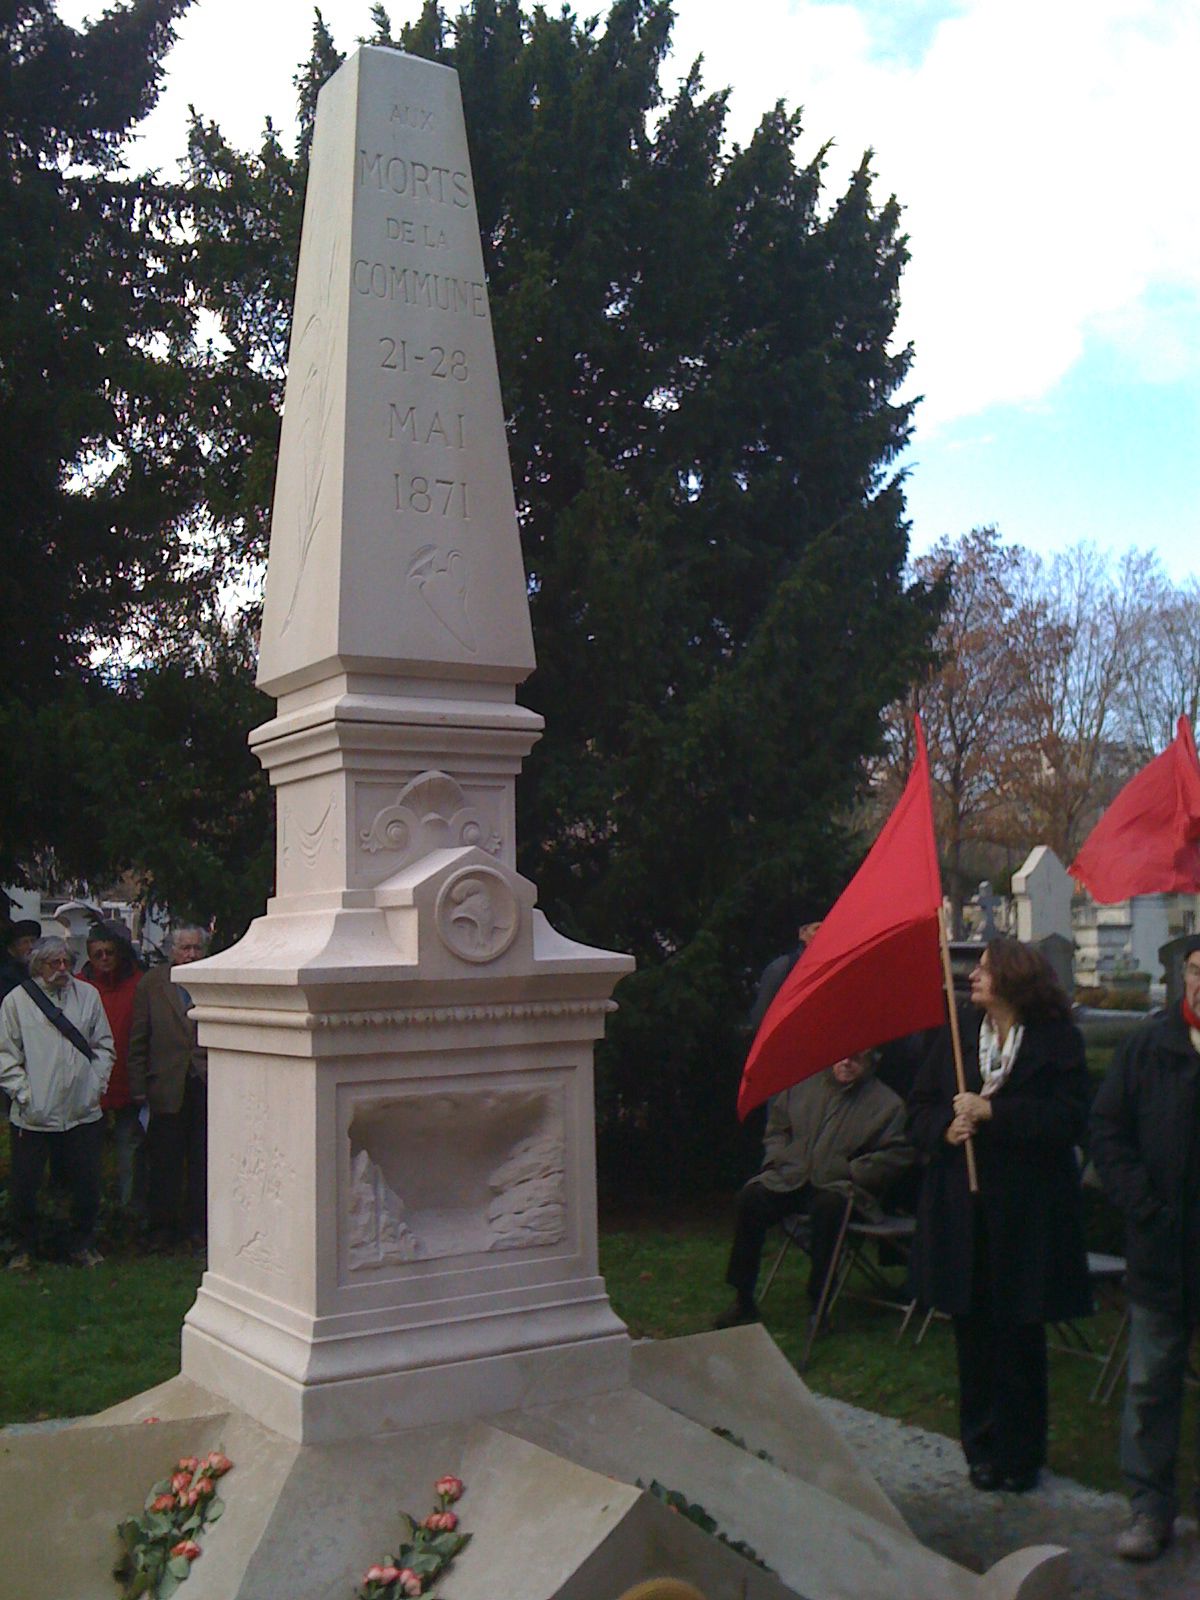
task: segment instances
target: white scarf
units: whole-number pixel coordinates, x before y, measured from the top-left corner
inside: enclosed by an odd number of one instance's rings
[[[1024,1025],[1015,1025],[1011,1027],[1002,1046],[989,1017],[985,1016],[981,1026],[979,1038],[979,1062],[982,1080],[982,1092],[985,1097],[993,1096],[1002,1086],[1010,1074],[1020,1048],[1024,1032]]]

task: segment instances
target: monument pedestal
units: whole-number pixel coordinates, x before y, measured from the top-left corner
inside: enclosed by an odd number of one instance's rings
[[[183,1373],[289,1437],[312,1443],[465,1418],[552,1397],[621,1387],[627,1372],[628,1342],[598,1275],[595,1200],[592,1048],[604,1025],[612,982],[632,962],[561,939],[535,909],[533,886],[478,846],[432,849],[373,889],[355,895],[372,906],[289,913],[275,906],[235,948],[189,968],[189,982],[209,1059],[209,1267],[183,1331]]]

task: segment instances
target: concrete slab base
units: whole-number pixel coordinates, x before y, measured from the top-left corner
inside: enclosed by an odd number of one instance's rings
[[[926,1550],[819,1412],[807,1390],[760,1326],[635,1347],[630,1383],[606,1394],[533,1402],[482,1420],[418,1427],[335,1443],[302,1445],[273,1432],[187,1379],[178,1378],[55,1434],[0,1434],[0,1530],[6,1600],[114,1600],[115,1527],[178,1456],[222,1447],[236,1464],[224,1485],[227,1513],[208,1534],[187,1586],[188,1600],[348,1600],[363,1570],[391,1552],[400,1509],[421,1513],[431,1506],[433,1478],[452,1471],[468,1484],[461,1512],[473,1539],[452,1570],[453,1600],[491,1600],[501,1592],[530,1600],[612,1600],[640,1579],[666,1575],[692,1582],[708,1600],[1054,1600],[1065,1594],[1065,1553],[1053,1547],[1017,1551],[980,1577]],[[762,1569],[671,1511],[643,1488],[654,1479],[705,1507],[727,1539],[746,1542],[771,1571]]]

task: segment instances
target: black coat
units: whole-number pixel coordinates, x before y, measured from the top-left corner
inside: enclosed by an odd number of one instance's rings
[[[908,1102],[910,1138],[930,1159],[922,1186],[912,1260],[913,1291],[921,1304],[960,1316],[971,1308],[977,1212],[986,1229],[990,1283],[982,1290],[997,1317],[1016,1323],[1058,1321],[1085,1315],[1091,1310],[1079,1170],[1075,1150],[1086,1129],[1089,1088],[1082,1035],[1072,1023],[1058,1020],[1028,1023],[1011,1075],[992,1097],[992,1118],[981,1126],[974,1139],[979,1185],[978,1197],[970,1197],[964,1147],[947,1145],[944,1134],[952,1119],[956,1082],[948,1027],[920,1071]],[[983,1014],[968,1010],[961,1016],[965,1077],[968,1091],[981,1091],[977,1044]]]
[[[1092,1112],[1091,1155],[1107,1195],[1126,1222],[1127,1294],[1131,1300],[1150,1309],[1181,1315],[1186,1308],[1193,1320],[1200,1316],[1200,1059],[1192,1045],[1178,1003],[1167,1012],[1146,1022],[1123,1043],[1099,1092]]]

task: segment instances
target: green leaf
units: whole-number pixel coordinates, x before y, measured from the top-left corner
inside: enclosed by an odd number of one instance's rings
[[[401,1546],[406,1547],[412,1543],[416,1530],[416,1525],[413,1518],[409,1514],[401,1512],[400,1517],[400,1531],[399,1535]]]
[[[437,1536],[432,1542],[430,1548],[448,1564],[456,1556],[466,1543],[469,1536],[454,1531]]]
[[[186,1580],[190,1573],[191,1563],[185,1556],[171,1557],[167,1564],[167,1572],[180,1581]]]
[[[206,1519],[208,1523],[213,1523],[218,1520],[225,1510],[225,1502],[218,1497],[215,1497],[208,1502]]]
[[[174,1594],[179,1585],[183,1580],[175,1577],[169,1570],[163,1574],[155,1591],[155,1600],[169,1600],[170,1596]]]

